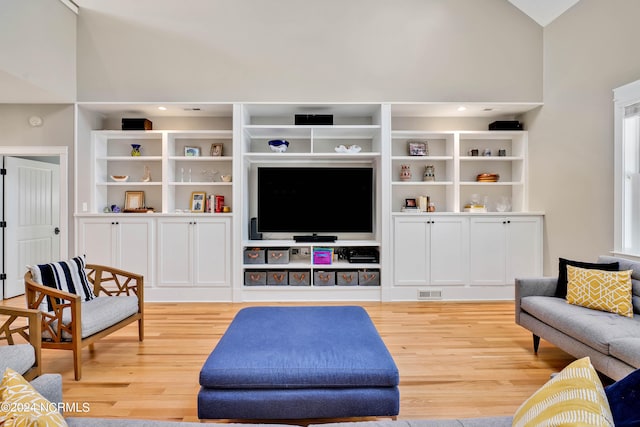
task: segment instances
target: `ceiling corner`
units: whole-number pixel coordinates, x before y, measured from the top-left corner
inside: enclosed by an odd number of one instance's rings
[[[511,3],[534,20],[543,27],[548,25],[567,10],[580,1],[581,0],[508,0]]]

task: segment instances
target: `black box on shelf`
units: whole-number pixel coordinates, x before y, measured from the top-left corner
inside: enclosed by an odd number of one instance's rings
[[[295,114],[295,125],[333,125],[333,115],[319,114]]]
[[[488,127],[489,130],[523,130],[523,126],[521,122],[517,121],[495,121],[490,123]]]
[[[142,118],[122,118],[121,126],[123,131],[128,130],[152,130],[152,123],[150,120]]]

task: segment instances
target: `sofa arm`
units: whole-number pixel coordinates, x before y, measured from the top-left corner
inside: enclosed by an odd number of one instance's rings
[[[521,299],[528,296],[547,296],[551,297],[555,296],[558,278],[554,277],[542,277],[538,278],[515,278],[515,316],[516,324],[520,324]]]
[[[49,401],[56,404],[60,408],[60,404],[62,401],[62,378],[60,374],[44,374],[31,381],[31,385],[44,397]]]

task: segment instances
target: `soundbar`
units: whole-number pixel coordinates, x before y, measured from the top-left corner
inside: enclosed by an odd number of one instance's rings
[[[320,235],[314,234],[312,235],[299,235],[293,236],[296,242],[334,242],[337,240],[337,236],[325,235]]]

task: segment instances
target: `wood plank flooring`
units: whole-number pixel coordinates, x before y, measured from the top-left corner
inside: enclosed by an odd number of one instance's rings
[[[400,302],[395,303],[357,303],[367,310],[395,360],[400,372],[400,419],[467,417],[511,415],[523,401],[548,380],[551,373],[558,371],[575,359],[543,340],[538,355],[533,354],[531,334],[514,323],[514,302]],[[137,325],[132,325],[96,343],[93,351],[83,349],[83,374],[81,382],[74,381],[71,352],[56,350],[43,350],[43,372],[60,372],[63,377],[63,395],[66,403],[88,404],[88,412],[66,413],[71,416],[144,418],[170,420],[197,421],[198,376],[200,368],[238,310],[249,305],[321,305],[303,303],[287,304],[178,303],[146,303],[145,308],[145,341],[137,342]],[[15,306],[24,306],[23,296],[0,303]]]

